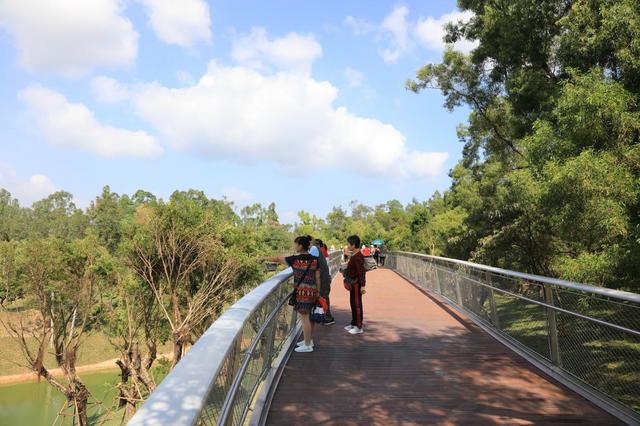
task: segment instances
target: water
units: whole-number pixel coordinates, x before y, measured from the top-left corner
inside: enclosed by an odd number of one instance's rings
[[[58,391],[48,384],[44,379],[39,383],[33,382],[0,386],[0,426],[22,425],[37,426],[51,426],[65,401],[65,397]],[[79,374],[90,391],[94,400],[102,401],[105,408],[111,408],[114,400],[118,393],[115,385],[119,379],[119,370]],[[89,414],[94,419],[105,410],[97,404],[91,404]],[[72,425],[72,421],[69,417],[64,424]]]

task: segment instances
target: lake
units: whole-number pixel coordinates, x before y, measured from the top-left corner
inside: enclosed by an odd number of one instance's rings
[[[42,379],[40,383],[34,382],[0,386],[0,425],[5,426],[21,425],[38,426],[50,426],[65,402],[64,396]],[[106,408],[110,408],[118,392],[115,386],[119,379],[119,370],[79,374],[90,391],[94,400],[103,401]],[[105,410],[98,404],[91,404],[89,412],[90,416],[100,415]],[[70,416],[64,424],[72,424]]]

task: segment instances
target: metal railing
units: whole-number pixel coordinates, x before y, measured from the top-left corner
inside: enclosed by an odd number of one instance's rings
[[[517,272],[451,259],[405,252],[391,252],[387,258],[387,266],[397,271],[425,290],[438,294],[466,314],[485,330],[556,379],[628,423],[640,424],[640,294],[619,291]]]
[[[183,358],[164,379],[130,421],[128,425],[240,425],[250,421],[255,401],[268,390],[278,368],[286,359],[300,329],[295,312],[286,302],[292,289],[292,269],[288,268],[255,288],[223,313],[200,338]],[[338,272],[342,252],[335,252],[330,255],[329,264],[332,277]]]

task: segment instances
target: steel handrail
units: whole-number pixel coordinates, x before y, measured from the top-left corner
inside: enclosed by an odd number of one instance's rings
[[[465,275],[465,278],[479,285],[516,298],[522,300],[547,308],[573,316],[590,321],[631,334],[635,335],[640,337],[640,331],[632,329],[592,317],[585,315],[543,302],[523,296],[517,294],[482,282],[471,277]],[[446,271],[446,270],[435,265],[435,269]]]
[[[396,251],[396,253],[411,257],[422,258],[427,258],[471,267],[479,270],[496,273],[505,276],[519,278],[553,285],[596,294],[617,299],[635,303],[640,303],[640,294],[619,290],[609,289],[570,281],[514,271],[455,259],[417,253],[400,251]]]

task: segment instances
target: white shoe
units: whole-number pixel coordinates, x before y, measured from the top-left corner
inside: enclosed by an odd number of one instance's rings
[[[354,327],[353,328],[349,330],[349,333],[354,335],[357,334],[361,334],[365,331],[362,328]]]
[[[313,346],[309,346],[303,345],[295,348],[295,352],[304,353],[313,352],[314,350]]]
[[[356,327],[352,325],[348,325],[343,328],[347,331],[351,331],[350,330]]]
[[[299,347],[306,345],[305,344],[304,340],[301,341],[296,344]],[[313,340],[311,340],[310,345],[310,347],[314,348],[314,344]]]

